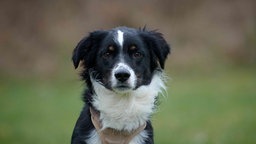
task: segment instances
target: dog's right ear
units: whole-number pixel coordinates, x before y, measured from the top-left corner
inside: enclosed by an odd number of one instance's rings
[[[74,50],[73,53],[72,59],[74,67],[76,68],[78,67],[81,60],[83,60],[85,63],[87,65],[86,63],[89,63],[88,59],[89,60],[90,58],[88,57],[92,57],[92,51],[94,48],[95,50],[97,46],[99,46],[100,41],[106,36],[107,32],[108,31],[96,31],[91,33],[90,33],[88,37],[83,38],[77,45]]]
[[[84,58],[86,54],[89,50],[92,44],[92,41],[90,37],[91,36],[83,38],[79,43],[78,43],[73,52],[72,61],[73,59],[73,64],[75,68],[76,69],[79,65],[80,61]]]

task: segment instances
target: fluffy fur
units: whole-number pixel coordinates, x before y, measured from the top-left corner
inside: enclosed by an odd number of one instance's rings
[[[92,107],[100,113],[100,118],[102,126],[102,129],[111,128],[122,131],[123,130],[132,131],[146,123],[146,128],[131,140],[130,144],[153,144],[153,129],[150,120],[150,118],[156,106],[156,101],[158,93],[165,89],[164,81],[162,73],[167,56],[170,52],[170,48],[162,36],[162,34],[155,31],[148,31],[144,29],[136,29],[124,27],[119,27],[106,31],[98,31],[92,32],[89,36],[82,39],[74,50],[72,59],[75,67],[78,68],[80,61],[83,68],[81,75],[87,86],[84,96],[85,105],[76,124],[72,137],[72,144],[101,144],[99,137],[91,121],[89,108]]]

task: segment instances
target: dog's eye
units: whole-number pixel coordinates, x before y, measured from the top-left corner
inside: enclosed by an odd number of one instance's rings
[[[134,54],[133,52],[133,57],[136,58],[141,58],[143,55],[139,52],[135,52]]]
[[[102,55],[104,59],[105,58],[109,58],[111,55],[111,53],[110,52],[106,52]]]
[[[111,57],[115,50],[115,47],[113,45],[109,45],[106,52],[104,53],[103,53],[102,57],[106,59],[107,58]]]

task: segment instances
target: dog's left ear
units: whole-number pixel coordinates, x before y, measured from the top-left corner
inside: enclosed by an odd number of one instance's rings
[[[166,41],[161,33],[154,31],[146,31],[144,28],[141,32],[141,37],[142,37],[144,41],[152,52],[153,54],[154,59],[157,59],[159,63],[161,68],[164,69],[165,61],[167,58],[168,54],[170,54],[171,49],[170,47]]]
[[[99,46],[100,41],[104,38],[107,33],[106,31],[95,31],[91,33],[90,32],[89,36],[84,38],[78,43],[73,52],[72,60],[73,60],[74,67],[77,68],[79,65],[80,61],[84,61],[84,66],[87,67],[91,64],[92,64],[92,60],[94,59],[94,54],[93,54]]]

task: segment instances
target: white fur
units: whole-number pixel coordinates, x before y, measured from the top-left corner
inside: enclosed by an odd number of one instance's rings
[[[122,31],[118,30],[117,33],[117,40],[121,47],[123,46],[123,42],[124,40],[123,35],[124,33]]]
[[[130,75],[129,79],[127,80],[127,84],[129,85],[131,89],[134,89],[137,82],[136,76],[134,71],[129,66],[124,63],[118,63],[114,68],[112,71],[111,78],[111,86],[114,87],[117,85],[118,81],[115,76],[114,77],[116,71],[121,68],[123,68],[129,71]],[[116,91],[118,91],[117,89]]]
[[[91,131],[89,137],[89,139],[84,140],[87,142],[85,143],[92,144],[101,144],[101,141],[99,136],[96,130],[95,129]]]
[[[165,87],[161,74],[157,73],[153,77],[151,83],[148,85],[142,86],[135,90],[122,94],[114,92],[106,88],[98,82],[92,79],[92,83],[96,94],[93,97],[93,101],[92,103],[95,108],[100,111],[100,118],[102,122],[102,129],[109,128],[107,127],[113,128],[119,130],[126,130],[131,131],[137,128],[142,125],[148,120],[150,116],[154,111],[155,106],[154,103],[157,96],[159,92],[163,89],[165,89]]]
[[[142,144],[144,142],[144,138],[145,140],[148,136],[147,132],[145,130],[143,131],[132,139],[129,144]],[[89,139],[85,140],[87,142],[85,143],[92,144],[101,144],[101,142],[100,137],[99,137],[97,132],[96,130],[92,130],[89,136]]]
[[[146,132],[145,130],[143,131],[138,135],[133,138],[129,144],[142,144],[144,141],[148,136],[147,130]]]

